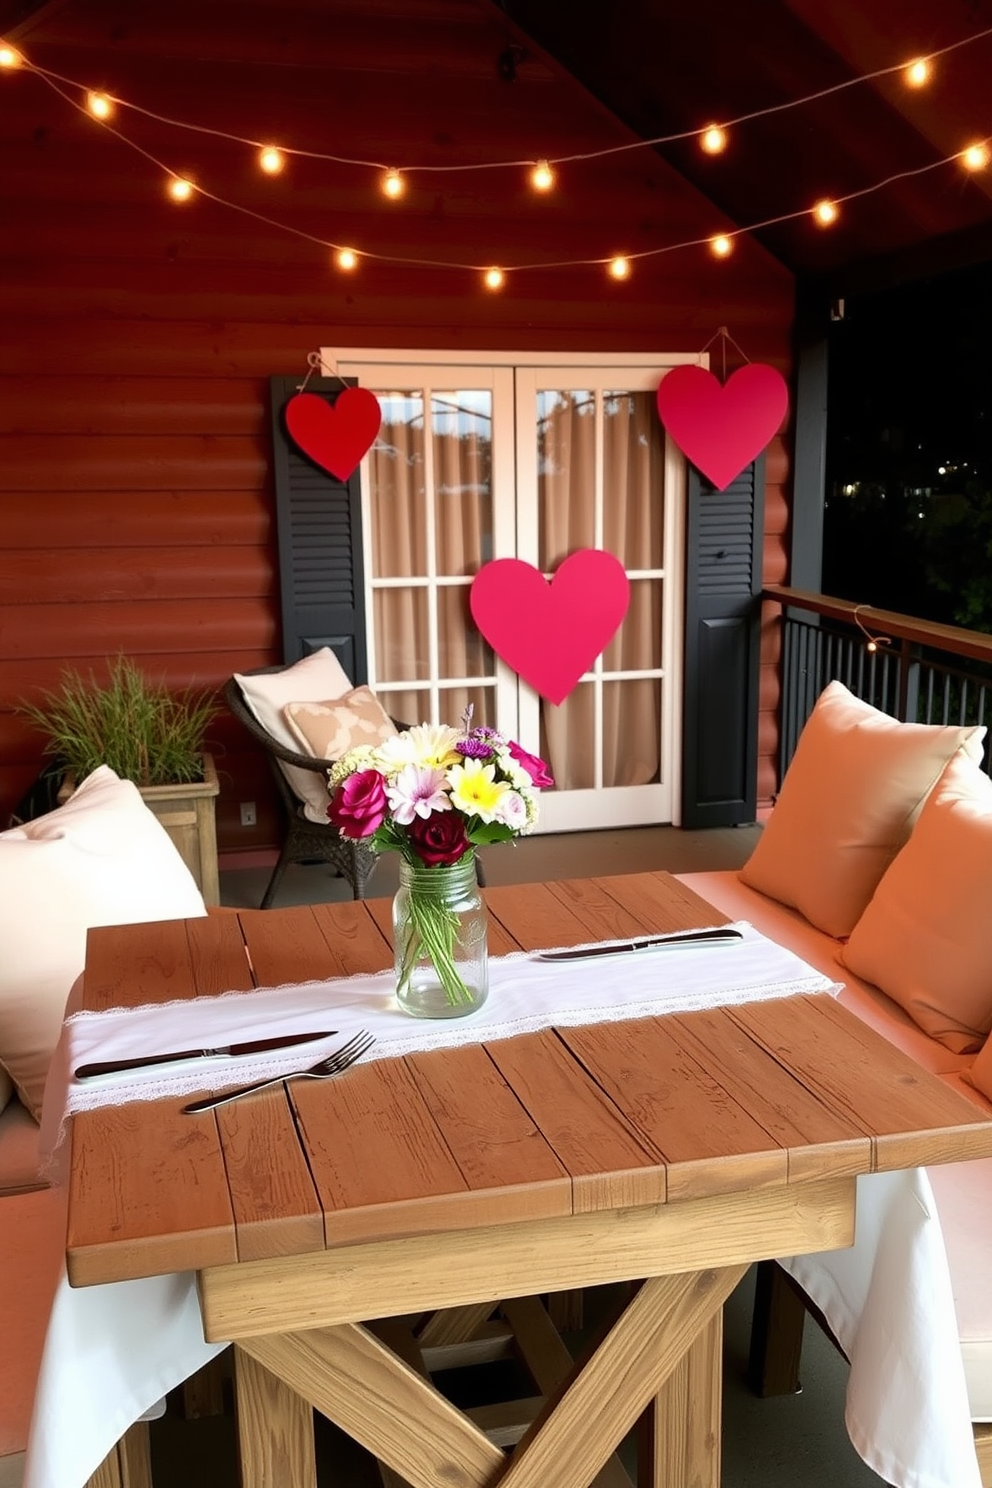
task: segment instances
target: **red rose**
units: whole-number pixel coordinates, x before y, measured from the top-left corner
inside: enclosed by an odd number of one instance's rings
[[[517,743],[511,740],[507,744],[508,751],[514,760],[531,778],[532,783],[535,788],[549,788],[554,786],[554,780],[545,762],[539,757],[532,754],[525,750]]]
[[[382,823],[386,815],[387,803],[384,778],[377,770],[367,769],[348,776],[336,789],[327,810],[328,817],[344,836],[353,839],[371,836]]]
[[[408,838],[415,854],[426,866],[451,866],[468,850],[470,844],[466,835],[463,817],[457,811],[453,811],[436,812],[425,818],[415,817],[407,830]]]

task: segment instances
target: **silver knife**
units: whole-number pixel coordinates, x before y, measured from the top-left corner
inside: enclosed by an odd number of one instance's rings
[[[610,943],[534,953],[536,959],[548,961],[573,961],[640,951],[682,947],[688,945],[718,946],[737,943],[743,940],[742,931],[727,927],[711,928],[636,939],[625,943]]]
[[[108,1062],[84,1064],[74,1071],[74,1077],[79,1080],[85,1080],[108,1074],[128,1071],[195,1058],[237,1057],[267,1051],[293,1047],[299,1044],[321,1040],[336,1034],[337,1030],[331,1030],[281,1036],[238,1043],[215,1049],[192,1049]]]

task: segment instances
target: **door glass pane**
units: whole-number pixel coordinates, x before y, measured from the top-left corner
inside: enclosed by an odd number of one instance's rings
[[[595,705],[594,684],[580,684],[558,707],[542,700],[541,709],[541,756],[549,765],[558,790],[591,788],[596,785],[594,743]]]
[[[424,399],[420,392],[376,391],[382,412],[380,429],[370,454],[370,495],[373,578],[421,576],[427,572],[426,531],[426,495],[424,483]]]
[[[544,572],[553,572],[570,552],[595,545],[595,394],[589,391],[560,391],[542,390],[537,393],[537,443],[538,567]]]
[[[625,787],[653,783],[660,779],[660,733],[661,679],[642,679],[603,683],[603,786]]]
[[[662,587],[661,580],[631,580],[629,609],[617,632],[603,653],[603,663],[605,671],[655,670],[661,667],[662,625]]]
[[[437,598],[439,671],[442,677],[454,678],[469,677],[495,677],[496,671],[495,655],[471,620],[469,609],[469,586],[439,587]]]
[[[458,687],[444,688],[441,693],[440,720],[456,727],[462,721],[467,707],[472,704],[472,727],[486,726],[497,727],[495,699],[495,690],[487,687]]]
[[[492,459],[492,393],[483,389],[433,393],[431,404],[434,468],[436,551],[436,573],[447,576],[474,575],[493,553]]]
[[[428,630],[428,596],[425,588],[403,588],[377,589],[372,596],[376,642],[377,680],[385,683],[410,680],[427,681],[430,674]]]
[[[654,394],[642,391],[606,393],[603,402],[604,498],[604,546],[629,569],[661,568],[663,558],[663,525],[664,521],[663,480],[664,442]]]

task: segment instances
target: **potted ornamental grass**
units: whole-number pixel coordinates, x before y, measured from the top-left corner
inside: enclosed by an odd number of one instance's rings
[[[108,661],[106,679],[66,668],[57,688],[42,693],[36,702],[22,703],[18,709],[45,737],[45,752],[54,758],[65,779],[58,799],[66,799],[76,784],[101,765],[108,765],[119,777],[133,781],[149,808],[159,818],[194,875],[208,904],[219,902],[214,801],[219,789],[213,758],[205,749],[206,733],[218,710],[212,694],[188,688],[174,694],[161,682],[153,682],[133,660],[123,655]]]

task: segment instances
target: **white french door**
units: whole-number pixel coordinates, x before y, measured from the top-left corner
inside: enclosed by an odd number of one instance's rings
[[[664,438],[654,399],[662,371],[690,357],[532,358],[480,354],[323,351],[325,372],[354,378],[377,394],[384,415],[379,435],[363,464],[366,600],[370,683],[394,717],[457,723],[471,705],[474,722],[491,724],[549,762],[557,787],[542,793],[539,831],[561,831],[677,820],[680,727],[685,473],[683,458]],[[604,548],[622,561],[631,585],[630,609],[616,635],[559,707],[548,703],[506,666],[477,632],[467,603],[474,574],[493,557],[519,557],[550,577],[566,555],[582,548]]]

